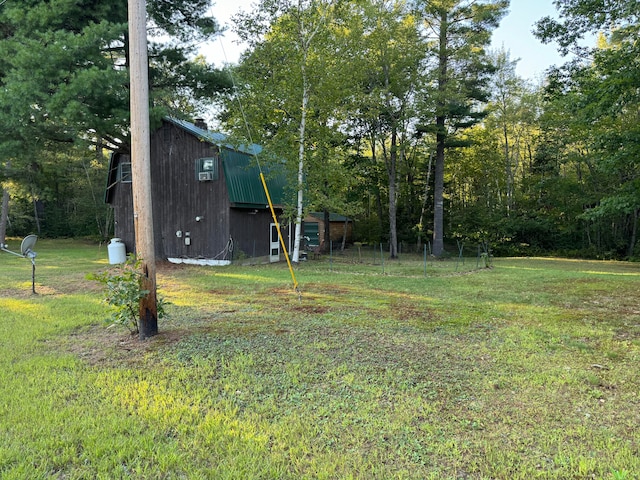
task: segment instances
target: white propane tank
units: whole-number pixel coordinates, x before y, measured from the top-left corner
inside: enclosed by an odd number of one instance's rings
[[[120,238],[112,238],[108,246],[108,255],[110,264],[120,264],[126,262],[126,249],[125,245]]]

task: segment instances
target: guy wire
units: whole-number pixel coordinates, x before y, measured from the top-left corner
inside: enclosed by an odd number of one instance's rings
[[[255,151],[254,155],[259,171],[260,178],[268,203],[272,218],[277,230],[280,243],[282,247],[293,282],[294,289],[298,294],[299,300],[301,300],[301,291],[293,269],[287,249],[281,230],[280,225],[275,212],[259,158],[259,152]],[[246,131],[250,145],[254,145],[251,132],[242,102],[239,96],[236,82],[233,74],[230,68],[228,68],[229,63],[227,58],[225,49],[221,39],[219,39],[226,65],[227,65],[227,71],[231,80],[233,90],[235,94],[238,105]]]

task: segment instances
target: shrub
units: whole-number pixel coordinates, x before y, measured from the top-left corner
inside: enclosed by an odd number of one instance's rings
[[[90,279],[95,280],[106,286],[104,297],[105,302],[113,308],[113,313],[106,321],[110,326],[120,325],[125,327],[133,334],[139,333],[139,304],[141,299],[150,292],[142,288],[143,274],[141,270],[142,259],[129,255],[125,263],[116,266],[104,272],[90,276]],[[167,304],[161,296],[157,296],[157,315],[159,319],[165,316],[164,306]]]

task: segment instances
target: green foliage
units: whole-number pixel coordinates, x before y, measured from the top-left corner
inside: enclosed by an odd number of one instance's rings
[[[548,101],[542,123],[544,135],[554,146],[545,150],[540,162],[541,170],[563,172],[567,167],[575,168],[577,184],[582,188],[580,193],[583,211],[578,214],[579,219],[586,220],[589,245],[602,253],[613,251],[615,256],[632,257],[635,246],[640,198],[637,193],[640,173],[637,112],[640,104],[639,85],[640,72],[637,60],[640,55],[637,39],[640,28],[637,19],[640,12],[638,3],[619,0],[604,3],[596,10],[590,0],[565,0],[557,3],[560,19],[544,18],[538,24],[537,36],[546,42],[557,41],[562,51],[579,51],[582,59],[559,68],[550,75],[546,96]],[[584,34],[599,34],[597,45],[588,49],[580,43]]]
[[[126,262],[101,273],[90,275],[89,278],[103,284],[106,288],[104,299],[106,303],[112,307],[113,312],[108,322],[112,325],[118,325],[126,327],[133,334],[139,332],[139,304],[141,299],[148,295],[149,291],[142,288],[143,274],[141,270],[142,260],[132,255],[128,255]],[[161,295],[157,295],[157,315],[159,319],[164,317],[166,303]]]
[[[615,480],[625,480],[629,478],[630,473],[627,469],[619,470],[612,469],[611,472],[611,478]]]
[[[108,158],[92,149],[76,148],[49,154],[41,153],[37,170],[17,173],[11,175],[24,175],[24,183],[10,182],[8,190],[11,194],[8,231],[10,236],[24,236],[29,233],[35,232],[44,237],[88,237],[103,240],[110,237],[112,230],[112,212],[109,206],[104,203],[104,182]]]
[[[546,43],[554,41],[558,43],[560,51],[564,54],[570,51],[575,51],[584,55],[586,49],[580,44],[586,34],[605,31],[607,35],[628,34],[630,30],[638,29],[637,21],[640,7],[636,0],[613,0],[605,2],[597,2],[597,8],[593,0],[558,0],[556,4],[560,19],[545,17],[536,24],[536,36]]]
[[[41,219],[34,219],[32,224],[39,233],[55,236],[81,235],[85,234],[107,236],[104,202],[97,206],[96,198],[81,198],[93,189],[85,189],[84,172],[74,175],[79,164],[69,165],[69,158],[86,160],[87,153],[128,148],[129,102],[127,0],[83,0],[75,2],[64,0],[33,0],[28,2],[3,2],[0,9],[0,176],[11,181],[10,190],[13,198],[20,202],[45,205],[48,225],[40,225]],[[149,0],[149,27],[153,29],[154,41],[150,42],[150,70],[151,118],[156,119],[169,112],[183,116],[204,111],[214,95],[230,85],[229,77],[192,55],[201,42],[218,31],[215,20],[206,14],[211,0],[177,1]],[[104,172],[97,184],[104,185]],[[87,205],[93,205],[92,211],[83,211]],[[22,227],[22,222],[17,222],[16,234]],[[5,168],[5,162],[11,162],[12,169]],[[81,227],[91,225],[90,233]],[[82,154],[72,148],[80,147]]]

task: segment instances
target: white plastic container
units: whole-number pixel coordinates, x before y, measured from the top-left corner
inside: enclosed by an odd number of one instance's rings
[[[120,264],[126,262],[126,249],[125,245],[120,238],[112,238],[108,246],[108,255],[110,264]]]

